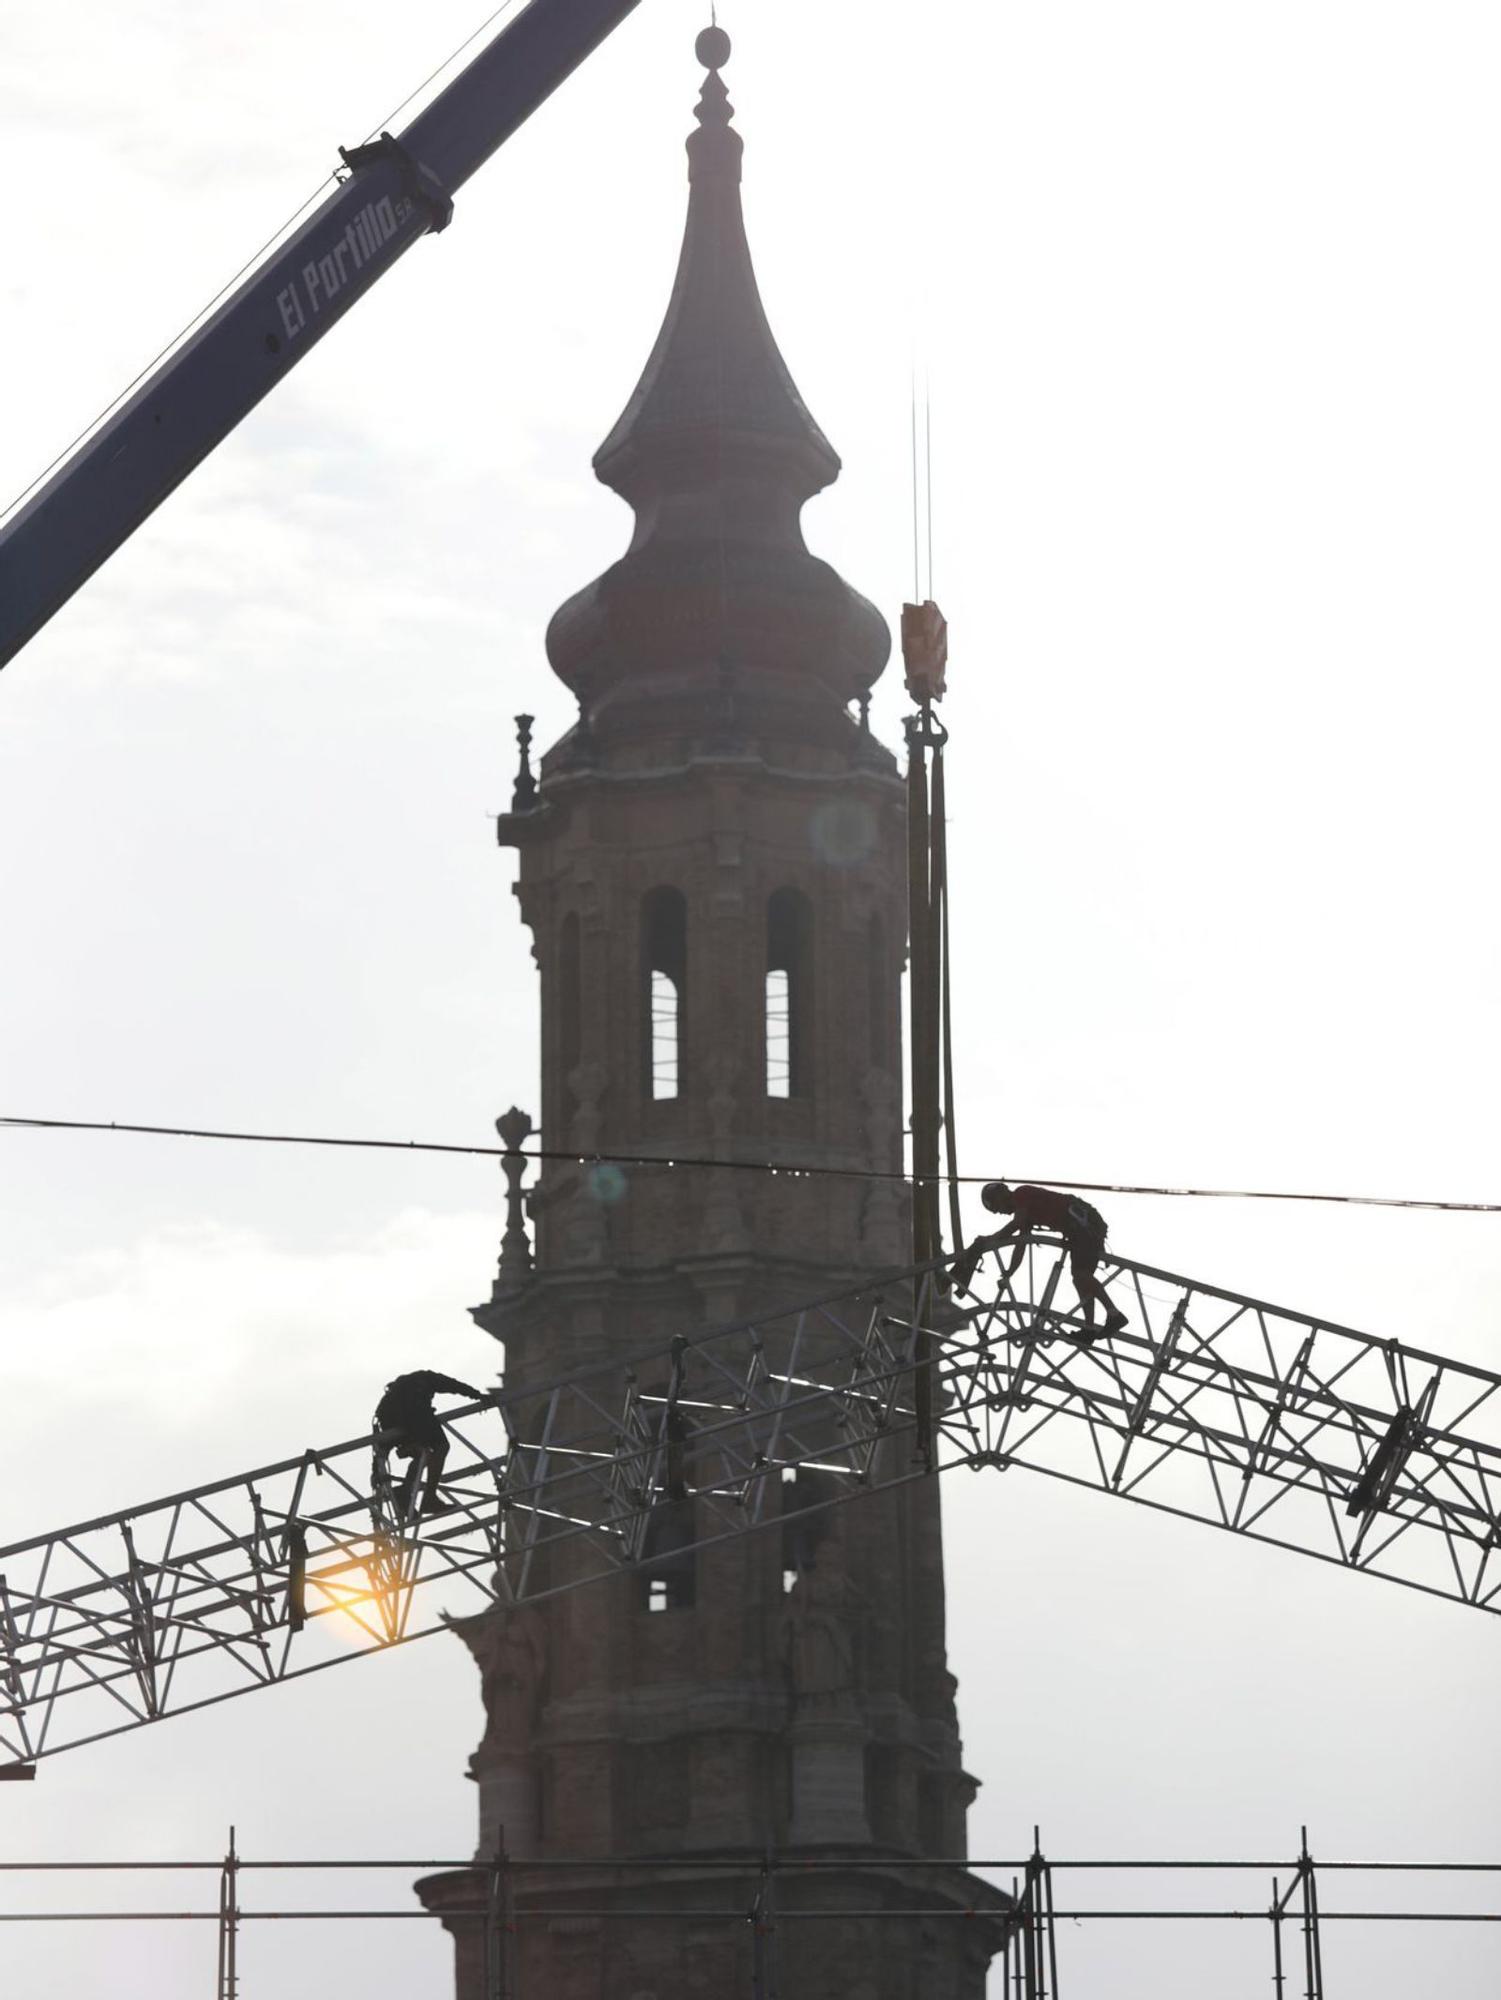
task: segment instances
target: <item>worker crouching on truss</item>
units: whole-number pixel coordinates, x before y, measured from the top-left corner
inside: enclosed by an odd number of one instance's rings
[[[1059,1235],[1069,1260],[1070,1272],[1085,1323],[1081,1338],[1086,1344],[1095,1337],[1095,1302],[1104,1310],[1104,1333],[1115,1333],[1127,1324],[1127,1315],[1115,1306],[1096,1275],[1106,1249],[1107,1225],[1099,1210],[1076,1196],[1028,1184],[1012,1189],[1002,1180],[985,1185],[980,1200],[991,1213],[1010,1213],[1014,1219],[1002,1230],[976,1240],[953,1268],[951,1282],[955,1290],[967,1290],[980,1256],[988,1249],[1015,1244],[1003,1277],[1009,1281],[1019,1267],[1035,1231],[1042,1230]]]
[[[425,1464],[426,1478],[421,1510],[430,1511],[436,1503],[440,1478],[447,1457],[448,1440],[434,1407],[435,1393],[449,1393],[480,1401],[485,1392],[435,1371],[421,1370],[399,1376],[387,1384],[373,1415],[373,1428],[378,1435],[372,1461],[372,1493],[390,1493],[394,1486],[388,1462],[390,1456],[412,1461],[400,1485],[397,1505],[398,1517],[405,1520],[413,1517],[419,1479]]]

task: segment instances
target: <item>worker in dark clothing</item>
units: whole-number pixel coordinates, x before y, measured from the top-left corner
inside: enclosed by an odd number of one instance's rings
[[[389,1452],[412,1462],[401,1486],[400,1511],[403,1517],[411,1517],[421,1456],[426,1454],[426,1479],[423,1510],[432,1508],[447,1453],[447,1438],[433,1406],[436,1393],[449,1393],[479,1400],[485,1392],[435,1371],[421,1370],[401,1375],[388,1383],[375,1409],[372,1428],[377,1432],[395,1433],[388,1443],[376,1445],[372,1467],[372,1490],[377,1490],[388,1477],[386,1459]]]
[[[1024,1184],[1012,1190],[1003,1180],[985,1185],[981,1195],[982,1204],[993,1213],[1008,1213],[1014,1218],[1004,1229],[971,1245],[971,1253],[954,1268],[953,1282],[956,1289],[966,1289],[980,1251],[1013,1241],[1014,1247],[1004,1275],[1008,1280],[1018,1268],[1035,1230],[1045,1230],[1061,1236],[1068,1255],[1070,1271],[1085,1320],[1085,1341],[1093,1339],[1096,1301],[1104,1308],[1104,1332],[1114,1333],[1127,1323],[1127,1315],[1114,1305],[1095,1274],[1105,1253],[1107,1226],[1101,1214],[1083,1199],[1054,1190]]]

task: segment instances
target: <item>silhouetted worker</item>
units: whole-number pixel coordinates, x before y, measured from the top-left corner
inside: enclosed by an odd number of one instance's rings
[[[401,1487],[400,1511],[405,1518],[412,1514],[421,1453],[426,1453],[427,1463],[423,1510],[432,1508],[447,1453],[447,1438],[435,1412],[433,1398],[439,1392],[480,1399],[485,1392],[435,1371],[421,1370],[402,1375],[388,1383],[373,1415],[372,1426],[375,1431],[396,1433],[390,1444],[376,1447],[372,1467],[372,1491],[387,1477],[386,1456],[391,1451],[399,1458],[412,1461]]]
[[[1012,1190],[1003,1180],[985,1185],[981,1195],[982,1204],[993,1213],[1009,1213],[1014,1218],[1004,1229],[970,1246],[973,1253],[1014,1241],[1015,1246],[1005,1272],[1007,1280],[1015,1273],[1036,1230],[1046,1230],[1062,1236],[1074,1286],[1083,1311],[1086,1341],[1094,1338],[1094,1313],[1096,1300],[1105,1309],[1104,1332],[1115,1332],[1127,1323],[1127,1315],[1114,1305],[1095,1274],[1105,1254],[1107,1224],[1099,1212],[1083,1199],[1054,1190],[1024,1184]],[[955,1289],[965,1289],[978,1255],[963,1260],[953,1271]]]

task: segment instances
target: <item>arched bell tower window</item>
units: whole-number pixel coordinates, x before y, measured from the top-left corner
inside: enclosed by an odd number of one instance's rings
[[[692,1608],[696,1594],[694,1527],[691,1500],[665,1501],[654,1510],[648,1523],[641,1560],[642,1605],[649,1613]]]
[[[795,889],[776,889],[768,903],[765,990],[766,1095],[771,1098],[796,1098],[808,1094],[811,1077],[812,966],[812,913],[807,898]]]
[[[643,1019],[645,1024],[643,1051],[643,1088],[649,1100],[673,1099],[679,1097],[684,1048],[687,901],[680,890],[661,886],[647,893],[642,904]]]

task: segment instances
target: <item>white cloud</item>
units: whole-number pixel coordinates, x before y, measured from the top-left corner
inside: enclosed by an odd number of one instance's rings
[[[8,1539],[363,1433],[384,1381],[406,1368],[429,1366],[470,1379],[498,1374],[501,1351],[468,1321],[465,1309],[486,1291],[498,1244],[496,1218],[482,1213],[438,1215],[415,1210],[393,1217],[372,1234],[310,1249],[279,1245],[250,1230],[204,1221],[54,1264],[42,1276],[9,1291],[6,1380],[29,1416],[10,1463],[17,1480],[5,1525]],[[25,1494],[25,1519],[18,1518],[17,1495]]]

